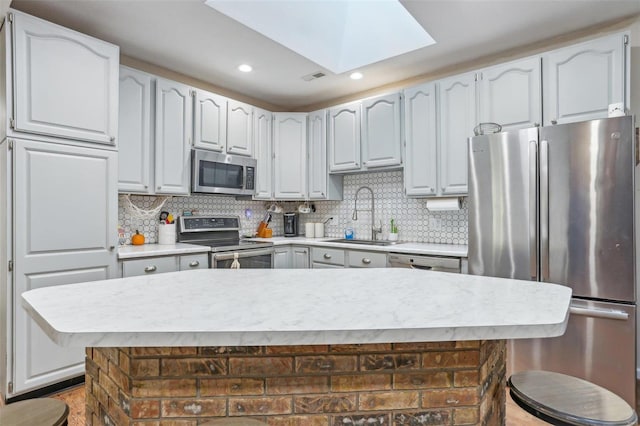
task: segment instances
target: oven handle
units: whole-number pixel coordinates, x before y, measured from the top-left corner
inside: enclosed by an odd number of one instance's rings
[[[237,252],[238,258],[243,258],[259,256],[266,255],[272,255],[275,251],[272,249],[258,249],[254,250],[243,250],[235,251],[220,253],[214,253],[213,256],[214,261],[221,261],[234,259],[234,256]]]

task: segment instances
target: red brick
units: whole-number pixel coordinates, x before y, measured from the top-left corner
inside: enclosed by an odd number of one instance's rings
[[[263,394],[265,389],[264,380],[260,378],[216,378],[212,379],[200,379],[200,395],[205,396],[243,395],[259,395]]]
[[[251,375],[268,376],[277,376],[292,373],[293,371],[293,358],[289,357],[236,357],[229,358],[229,375],[242,375],[247,376]]]
[[[205,417],[222,416],[226,416],[226,399],[221,398],[219,399],[189,399],[185,400],[181,399],[163,400],[162,403],[162,417],[191,417],[200,416]]]
[[[197,376],[197,377],[217,375],[226,375],[227,371],[227,361],[223,358],[163,358],[160,365],[161,376],[176,377],[184,377]]]
[[[312,413],[333,413],[352,412],[356,411],[357,406],[356,403],[356,394],[325,394],[321,395],[307,395],[294,397],[294,412],[307,414]]]
[[[353,372],[357,371],[358,359],[356,355],[325,355],[323,356],[299,356],[295,358],[295,366],[296,372],[308,373],[339,372]]]
[[[422,407],[429,408],[442,408],[477,405],[479,402],[478,389],[474,387],[475,388],[457,388],[442,390],[435,390],[423,391],[422,402]]]
[[[266,393],[271,395],[284,394],[301,394],[324,393],[329,392],[329,378],[322,376],[295,376],[291,377],[282,377],[266,378]]]
[[[446,388],[451,387],[451,372],[443,371],[421,371],[423,372],[401,373],[393,374],[393,385],[394,389],[418,389],[441,388]]]
[[[400,410],[404,409],[419,408],[419,393],[416,391],[394,391],[392,392],[362,393],[359,396],[359,409],[362,411]]]
[[[331,390],[334,392],[370,391],[381,390],[387,390],[391,389],[391,375],[381,374],[363,374],[359,375],[331,376]]]
[[[479,363],[479,355],[478,351],[456,351],[454,352],[427,352],[423,353],[423,360],[422,364],[423,368],[455,368],[476,367]]]
[[[156,380],[152,379],[150,380],[134,380],[132,383],[132,396],[135,397],[149,398],[160,397],[196,397],[196,379],[170,379]]]
[[[292,413],[292,401],[291,397],[249,398],[229,398],[229,415],[232,416],[268,415],[287,414]]]

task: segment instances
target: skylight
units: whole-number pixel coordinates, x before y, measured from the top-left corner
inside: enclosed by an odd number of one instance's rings
[[[397,0],[205,0],[207,5],[288,48],[327,69],[338,74],[409,52],[436,43],[433,39]]]

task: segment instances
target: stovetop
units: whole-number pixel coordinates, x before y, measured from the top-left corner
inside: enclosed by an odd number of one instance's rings
[[[210,216],[202,216],[180,217],[178,221],[178,242],[207,246],[211,247],[211,252],[237,251],[242,250],[264,248],[273,246],[273,242],[253,241],[240,239],[240,219],[236,216],[212,215]]]

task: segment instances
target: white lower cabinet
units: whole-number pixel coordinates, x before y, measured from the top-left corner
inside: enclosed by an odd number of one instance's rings
[[[274,247],[274,269],[307,269],[310,267],[309,258],[309,248],[302,246],[278,246]]]
[[[348,267],[363,268],[383,268],[387,266],[387,254],[384,252],[374,252],[354,250],[347,250]]]
[[[308,269],[310,265],[309,260],[309,247],[293,246],[291,250],[291,257],[292,263],[291,267],[294,269]]]
[[[208,254],[204,253],[202,254],[163,256],[155,256],[138,259],[125,260],[121,261],[122,275],[123,278],[145,275],[153,275],[163,273],[181,271],[195,269],[208,269]]]
[[[291,246],[275,246],[274,249],[274,253],[273,258],[274,260],[273,264],[274,269],[287,269],[291,268]]]
[[[330,248],[320,247],[311,247],[311,256],[312,268],[337,267],[345,267],[345,251],[341,249]]]
[[[15,139],[11,153],[13,173],[13,268],[12,274],[14,291],[12,298],[14,334],[8,346],[12,349],[13,367],[8,376],[12,385],[8,397],[44,387],[83,374],[84,368],[84,348],[61,347],[52,342],[22,307],[20,296],[24,291],[52,286],[112,278],[116,277],[117,213],[117,153],[113,151]],[[5,200],[1,204],[11,206],[11,200]],[[6,197],[6,188],[1,192]]]

